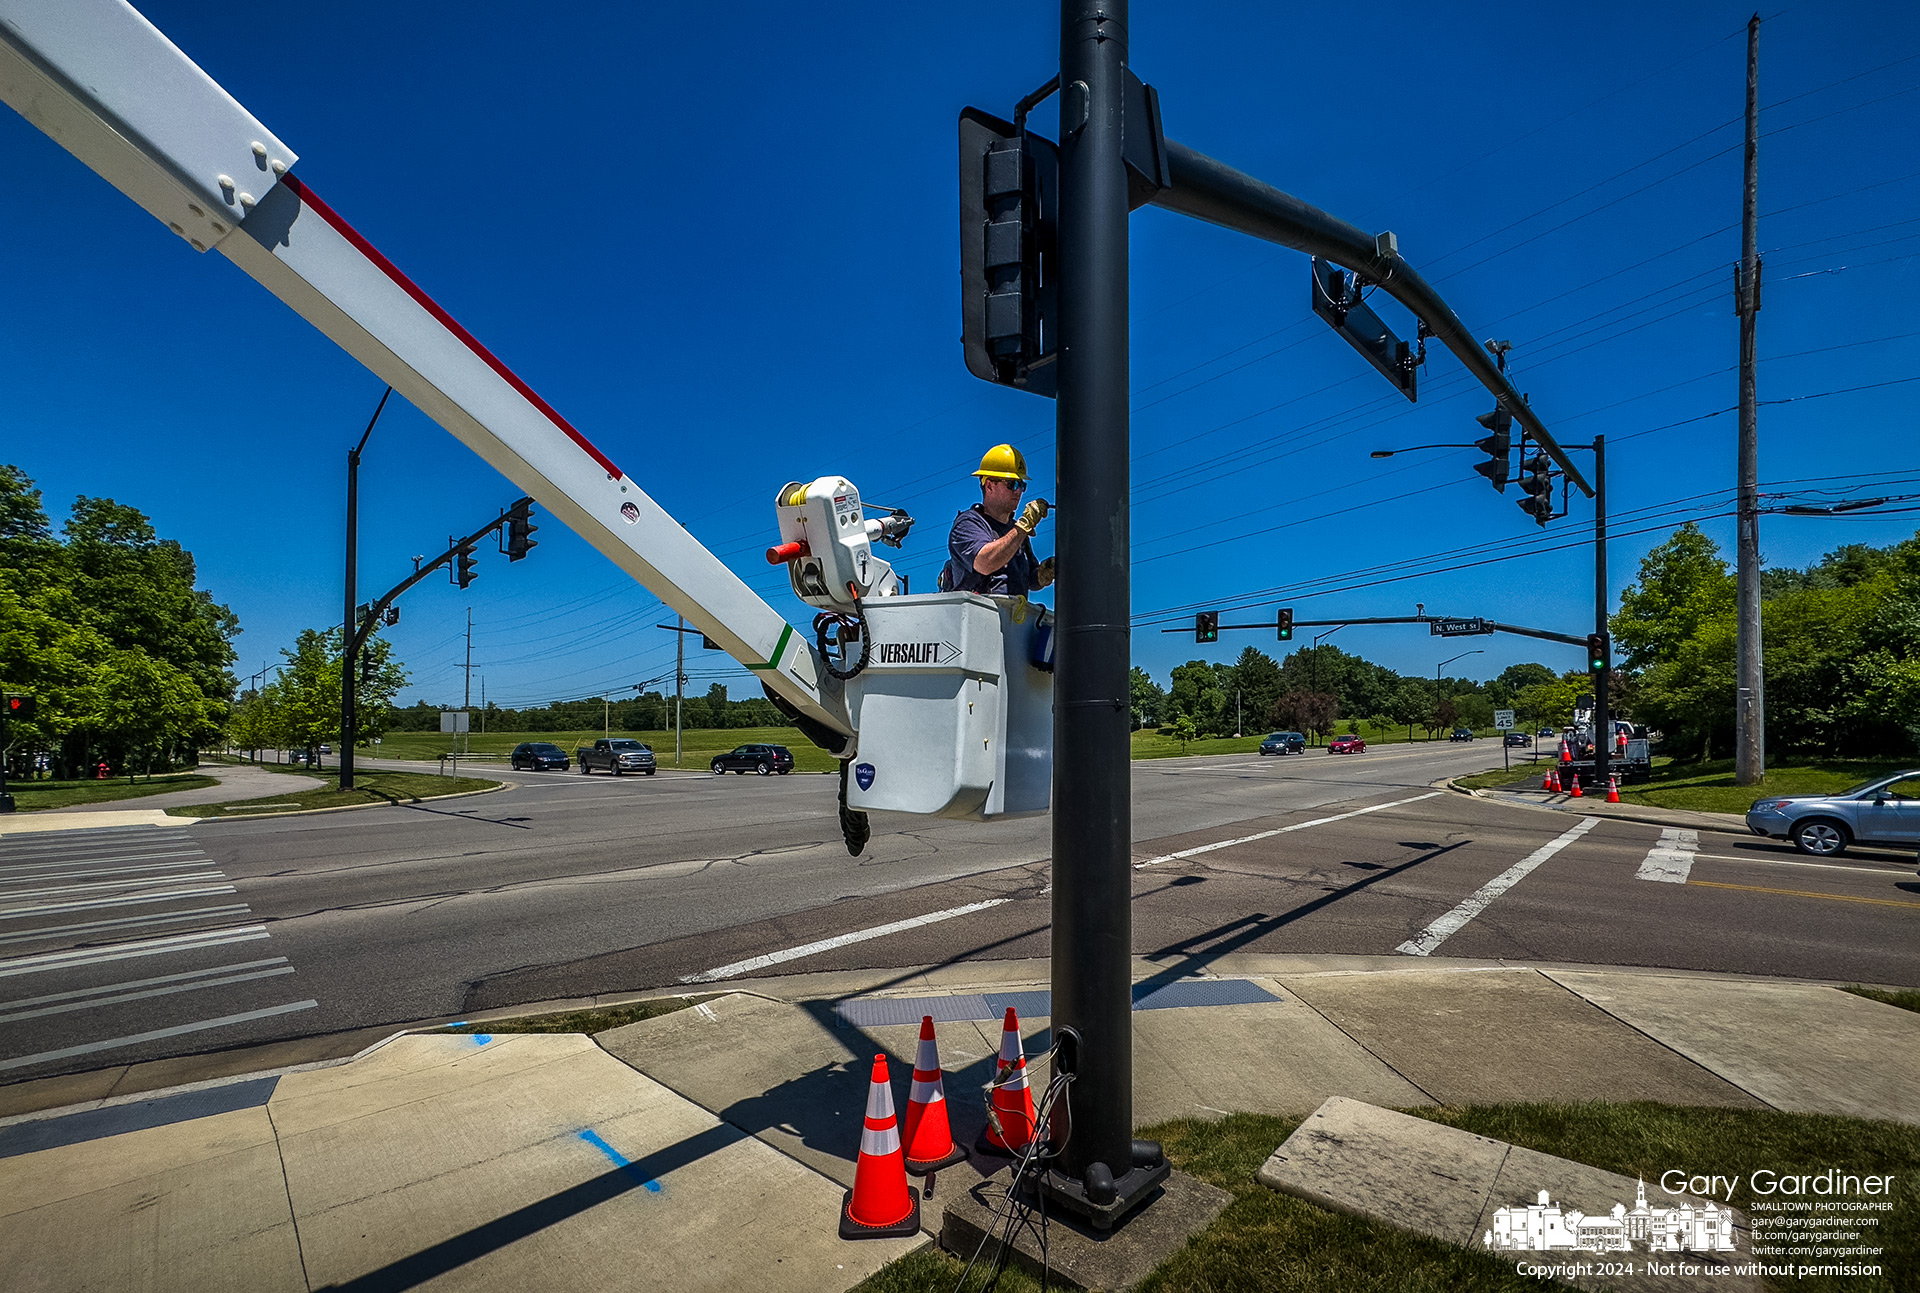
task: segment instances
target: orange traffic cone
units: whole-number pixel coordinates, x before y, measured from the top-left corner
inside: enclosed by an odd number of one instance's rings
[[[909,1174],[927,1177],[930,1193],[936,1171],[966,1160],[966,1150],[954,1143],[949,1120],[932,1016],[923,1016],[912,1085],[904,1121],[905,1169]]]
[[[1544,779],[1543,788],[1549,793],[1560,793],[1560,788],[1556,774],[1551,768]]]
[[[908,1186],[885,1055],[875,1055],[853,1188],[845,1194],[839,1222],[839,1236],[844,1239],[908,1236],[918,1232],[920,1219],[918,1194]]]
[[[1015,1156],[1024,1152],[1033,1137],[1035,1108],[1028,1083],[1015,1008],[1008,1006],[1005,1012],[997,1072],[988,1107],[988,1124],[974,1147],[981,1152],[1003,1157]]]
[[[1564,765],[1572,763],[1571,757],[1570,748],[1567,744],[1563,742],[1560,747],[1560,763]]]
[[[1621,802],[1618,790],[1618,776],[1610,776],[1608,791],[1605,802],[1612,804]]]
[[[1570,788],[1568,794],[1573,798],[1579,798],[1583,797],[1581,782],[1577,774],[1571,774],[1568,779]]]

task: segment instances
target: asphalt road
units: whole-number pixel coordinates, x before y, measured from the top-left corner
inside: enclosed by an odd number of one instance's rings
[[[288,819],[15,836],[0,840],[0,1082],[291,1037],[456,1016],[468,1010],[722,976],[1046,954],[1050,913],[1048,819],[988,825],[880,816],[867,854],[852,860],[839,840],[831,777],[761,778],[666,772],[652,779],[516,773],[517,789],[470,799]],[[1920,890],[1910,858],[1866,854],[1815,867],[1776,844],[1726,835],[1663,844],[1661,828],[1512,807],[1431,790],[1434,779],[1481,768],[1498,752],[1484,745],[1384,746],[1361,756],[1163,760],[1135,764],[1135,950],[1187,970],[1232,950],[1430,955],[1666,966],[1920,986]],[[877,937],[841,939],[914,921]]]

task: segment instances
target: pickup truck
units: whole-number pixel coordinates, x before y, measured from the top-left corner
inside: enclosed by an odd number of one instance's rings
[[[581,774],[588,774],[598,769],[621,775],[628,772],[638,772],[651,777],[656,773],[655,757],[650,747],[636,740],[623,738],[596,740],[591,747],[580,747],[575,750]]]

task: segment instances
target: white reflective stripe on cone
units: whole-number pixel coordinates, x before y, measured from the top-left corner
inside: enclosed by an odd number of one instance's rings
[[[943,1084],[938,1081],[923,1081],[917,1078],[913,1081],[910,1096],[910,1102],[924,1105],[944,1101]]]
[[[939,1064],[936,1041],[931,1038],[920,1039],[915,1068],[921,1071],[931,1071],[939,1068]]]
[[[1022,1090],[1028,1087],[1027,1075],[1023,1062],[1014,1068],[1012,1072],[1001,1084],[1001,1090]]]
[[[1017,1028],[1004,1028],[999,1058],[1003,1064],[1011,1064],[1022,1057],[1020,1047],[1020,1038]]]
[[[864,1127],[861,1142],[860,1153],[865,1156],[885,1156],[901,1152],[901,1143],[897,1127],[891,1123],[883,1128]]]
[[[891,1096],[890,1083],[874,1081],[870,1083],[868,1100],[865,1115],[869,1120],[890,1120],[894,1118],[895,1112]]]

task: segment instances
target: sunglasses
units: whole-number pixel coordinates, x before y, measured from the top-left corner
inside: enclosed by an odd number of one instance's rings
[[[1028,486],[1028,482],[1021,480],[1013,480],[1002,478],[993,478],[998,480],[1000,484],[1014,492],[1024,492]]]

